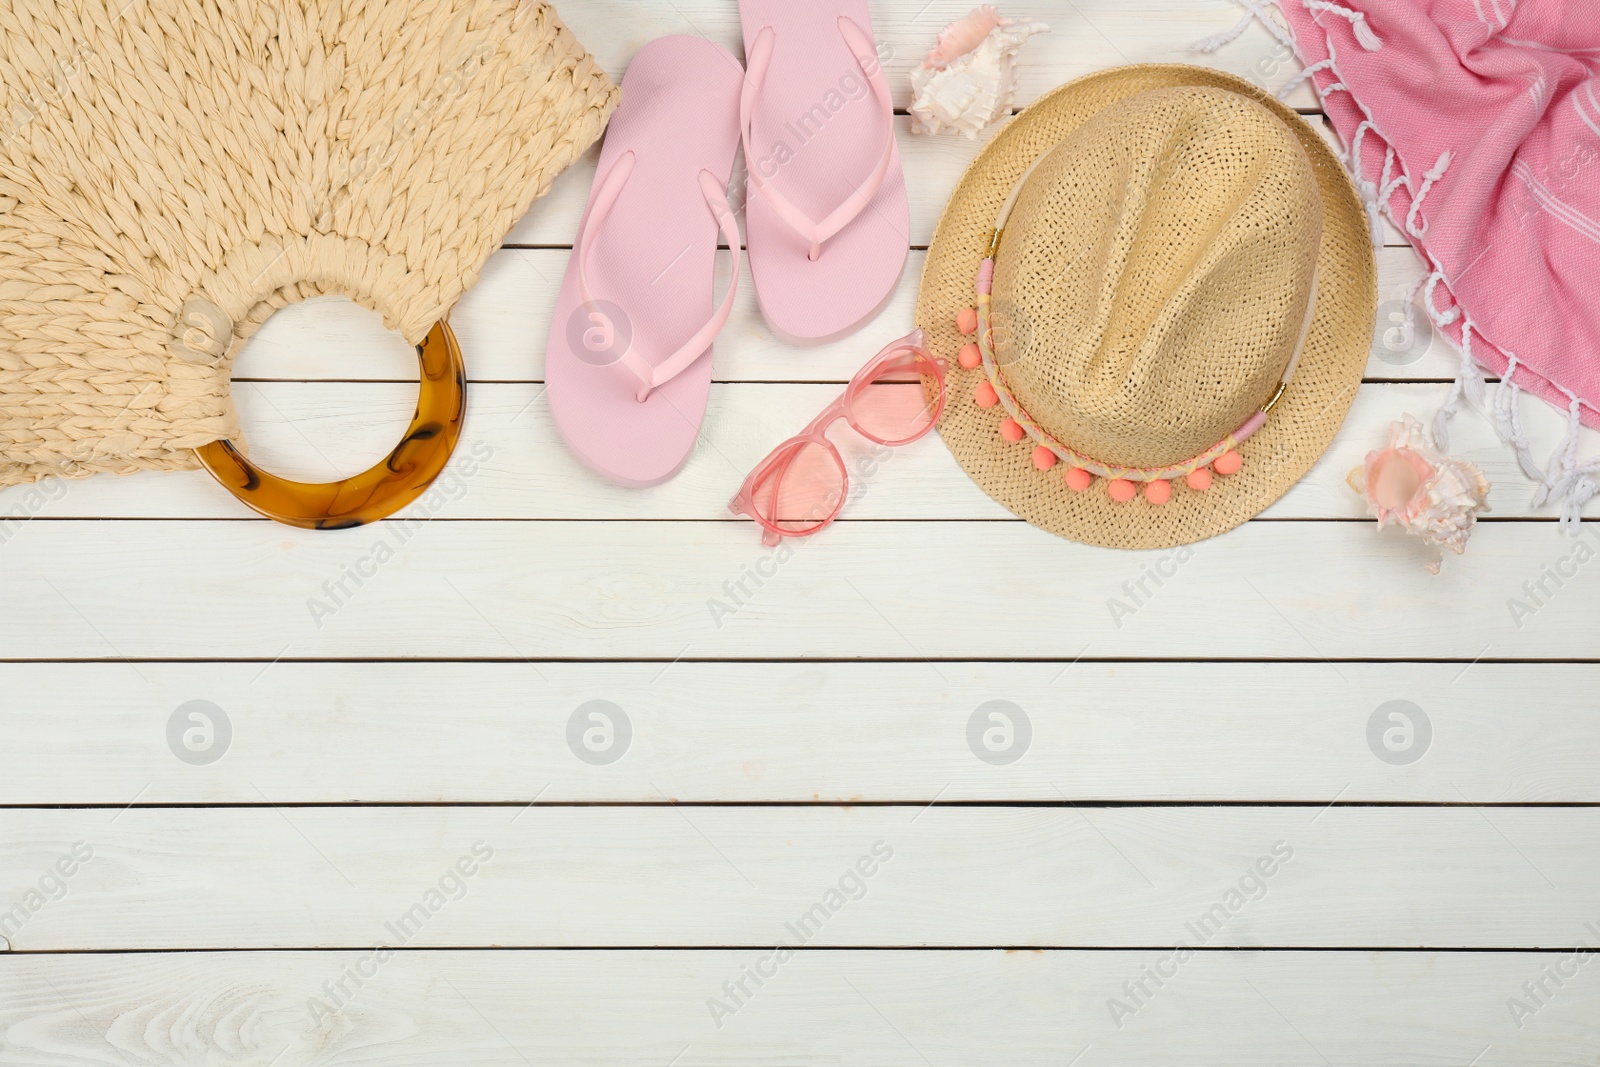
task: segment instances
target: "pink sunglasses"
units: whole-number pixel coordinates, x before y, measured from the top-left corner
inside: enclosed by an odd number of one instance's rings
[[[751,517],[763,528],[763,544],[778,545],[783,537],[809,536],[833,522],[848,496],[849,480],[843,458],[825,433],[841,417],[862,436],[884,446],[904,446],[926,435],[935,425],[946,402],[945,362],[927,351],[925,333],[920,328],[886,346],[854,376],[844,392],[800,433],[778,446],[753,470],[729,505],[733,514]],[[931,399],[921,384],[924,377],[933,379],[937,387]]]

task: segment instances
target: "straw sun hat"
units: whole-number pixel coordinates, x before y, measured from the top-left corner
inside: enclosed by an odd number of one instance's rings
[[[1145,550],[1187,544],[1226,531],[1262,511],[1308,471],[1329,444],[1356,393],[1367,358],[1375,309],[1375,264],[1364,207],[1333,152],[1296,113],[1236,77],[1188,65],[1142,65],[1111,70],[1064,85],[1030,106],[1000,132],[968,168],[940,219],[923,272],[917,315],[936,352],[960,356],[939,430],[958,461],[984,490],[1019,516],[1065,538],[1110,547]]]

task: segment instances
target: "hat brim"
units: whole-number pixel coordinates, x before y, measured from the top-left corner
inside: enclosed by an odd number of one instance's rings
[[[1312,126],[1276,99],[1237,77],[1207,68],[1174,64],[1119,67],[1065,84],[1031,104],[999,132],[968,167],[942,213],[923,267],[916,320],[927,331],[933,352],[952,357],[967,340],[954,326],[958,311],[973,305],[975,278],[1003,200],[1032,161],[1103,108],[1125,97],[1156,89],[1201,85],[1233,91],[1267,107],[1297,136],[1311,162],[1322,197],[1323,223],[1313,320],[1296,374],[1265,426],[1241,447],[1243,468],[1202,493],[1179,486],[1165,505],[1113,501],[1099,480],[1083,493],[1067,488],[1060,468],[1037,471],[1023,446],[1006,442],[998,433],[1002,409],[978,407],[971,399],[985,372],[961,369],[952,359],[947,381],[951,394],[938,428],[956,460],[985,492],[1026,521],[1073,541],[1122,549],[1158,549],[1192,543],[1232,529],[1264,510],[1304,476],[1329,446],[1357,392],[1369,356],[1376,305],[1376,267],[1367,214],[1338,157]]]

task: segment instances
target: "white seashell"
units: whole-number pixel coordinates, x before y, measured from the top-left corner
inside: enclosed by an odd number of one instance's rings
[[[1462,554],[1479,512],[1486,511],[1490,484],[1474,464],[1441,454],[1427,442],[1420,422],[1408,414],[1391,424],[1388,447],[1370,452],[1362,466],[1354,468],[1346,479],[1352,488],[1363,495],[1380,528],[1392,519],[1407,532],[1421,537],[1424,543]],[[1427,567],[1433,573],[1439,572],[1440,558],[1436,557]]]
[[[935,134],[947,129],[961,132],[970,139],[1010,110],[1016,87],[1017,55],[1027,38],[1050,28],[1036,19],[1003,19],[991,5],[983,5],[946,27],[922,65],[911,72],[913,133]]]

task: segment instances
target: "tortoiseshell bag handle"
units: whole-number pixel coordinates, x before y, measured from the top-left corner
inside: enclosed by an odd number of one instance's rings
[[[417,411],[403,439],[382,461],[362,473],[335,483],[302,483],[275,476],[256,467],[228,440],[216,441],[195,450],[201,462],[221,484],[253,510],[276,521],[301,528],[327,530],[358,527],[387,517],[419,497],[445,468],[459,437],[465,405],[465,369],[457,339],[445,319],[437,322],[417,350],[422,372]]]

